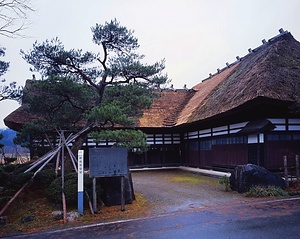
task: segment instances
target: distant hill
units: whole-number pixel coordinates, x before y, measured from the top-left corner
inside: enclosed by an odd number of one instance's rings
[[[6,146],[14,146],[13,139],[14,139],[16,135],[16,131],[14,131],[10,129],[2,129],[4,130],[0,130],[0,132],[3,136],[2,140],[0,140],[0,143]]]
[[[9,129],[2,129],[4,130],[0,130],[0,132],[3,136],[3,137],[0,141],[0,143],[5,145],[6,146],[14,146],[14,144],[13,140],[16,136],[17,132],[13,130]]]
[[[13,140],[15,137],[17,132],[10,129],[0,129],[0,133],[3,135],[3,139],[1,141],[0,139],[0,143],[4,145],[4,151],[6,156],[15,155],[17,152],[19,156],[20,155],[21,155],[25,157],[29,157],[29,152],[27,148],[23,148],[19,146],[14,145]]]

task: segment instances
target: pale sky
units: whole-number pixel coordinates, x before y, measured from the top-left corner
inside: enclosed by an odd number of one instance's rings
[[[12,39],[0,36],[0,45],[6,48],[6,55],[2,60],[10,61],[10,70],[4,77],[8,82],[17,81],[19,85],[24,85],[26,79],[32,78],[32,74],[29,70],[29,65],[19,56],[20,49],[27,51],[32,48],[32,44],[36,41],[40,42],[57,37],[62,41],[67,49],[73,48],[78,49],[97,51],[97,46],[92,43],[92,34],[90,28],[97,23],[102,24],[115,18],[124,26],[135,31],[135,35],[139,40],[139,53],[146,55],[145,60],[150,64],[165,58],[167,63],[165,71],[171,79],[175,88],[182,88],[185,83],[189,89],[209,76],[209,73],[215,73],[217,69],[225,67],[226,62],[232,63],[236,60],[236,56],[243,56],[247,54],[249,48],[254,48],[262,44],[262,39],[269,39],[278,34],[280,28],[290,31],[296,40],[300,40],[300,16],[299,12],[300,6],[300,0],[184,0],[101,0],[31,0],[32,6],[37,11],[29,14],[29,20],[32,24],[23,33],[28,37],[24,38]],[[1,101],[0,106],[0,128],[4,128],[3,118],[18,107],[18,103],[11,101]]]

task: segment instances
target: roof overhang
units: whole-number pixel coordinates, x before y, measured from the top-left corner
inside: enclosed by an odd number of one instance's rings
[[[255,134],[262,133],[268,131],[270,131],[276,128],[277,127],[268,120],[266,119],[257,119],[259,120],[254,120],[250,121],[246,124],[244,128],[243,128],[237,133],[246,134]]]

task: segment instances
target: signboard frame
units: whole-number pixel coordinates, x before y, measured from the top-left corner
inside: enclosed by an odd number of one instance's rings
[[[97,212],[97,205],[96,184],[96,177],[121,177],[121,211],[125,211],[124,183],[124,177],[127,176],[129,171],[128,166],[128,148],[89,148],[89,160],[90,178],[92,178],[93,186],[93,209],[96,214]]]
[[[90,176],[91,178],[96,177],[105,177],[124,176],[128,175],[128,148],[118,148],[89,148],[89,162]]]

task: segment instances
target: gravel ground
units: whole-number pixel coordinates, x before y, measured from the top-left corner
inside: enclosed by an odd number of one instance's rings
[[[161,170],[139,171],[132,172],[133,184],[135,193],[139,193],[143,195],[151,206],[150,215],[157,215],[185,210],[189,210],[231,204],[242,203],[249,200],[242,195],[232,191],[226,192],[224,185],[219,185],[218,178],[191,173],[176,169],[174,170]]]

